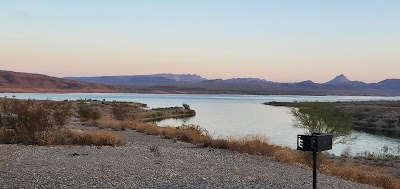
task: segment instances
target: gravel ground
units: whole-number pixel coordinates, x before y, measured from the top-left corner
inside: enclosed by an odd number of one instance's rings
[[[275,188],[312,188],[312,171],[297,166],[283,165],[268,157],[256,156],[236,153],[218,149],[198,148],[190,144],[183,143],[131,131],[120,132],[127,141],[126,145],[118,147],[70,146],[33,146],[11,145],[0,145],[0,188]],[[371,187],[354,183],[333,177],[319,174],[318,181],[318,188],[355,188],[366,189]]]

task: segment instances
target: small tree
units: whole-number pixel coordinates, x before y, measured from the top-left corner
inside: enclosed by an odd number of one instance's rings
[[[307,134],[318,133],[322,133],[331,134],[335,142],[340,142],[339,138],[350,136],[353,130],[351,116],[348,114],[340,111],[333,106],[332,105],[316,103],[309,103],[301,102],[298,108],[291,108],[291,113],[294,117],[294,127],[304,129]],[[318,167],[324,162],[324,158],[322,154],[318,152]],[[308,153],[305,157],[310,166],[312,161],[312,156]]]
[[[185,110],[190,110],[190,106],[188,104],[184,103],[183,106]]]
[[[353,129],[351,115],[343,112],[330,105],[324,104],[314,104],[304,103],[304,105],[297,108],[291,108],[291,113],[294,117],[294,122],[293,127],[300,128],[305,130],[307,134],[318,133],[325,133],[333,135],[333,141],[339,138],[348,136],[352,133]]]

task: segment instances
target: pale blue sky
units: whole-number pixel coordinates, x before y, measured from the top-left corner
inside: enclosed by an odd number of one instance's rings
[[[90,0],[84,1],[39,1],[1,0],[0,5],[0,69],[40,73],[56,76],[122,75],[161,73],[196,73],[208,78],[258,77],[276,81],[299,81],[309,79],[318,82],[324,82],[341,73],[347,75],[349,79],[375,82],[387,78],[400,78],[400,1],[370,0],[289,1],[281,0],[272,1],[232,0],[179,0],[110,1]]]

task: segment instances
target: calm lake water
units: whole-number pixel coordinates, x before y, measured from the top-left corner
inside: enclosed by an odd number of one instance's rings
[[[157,122],[157,124],[162,125],[178,126],[184,124],[196,124],[208,130],[211,135],[218,136],[232,136],[239,137],[251,134],[265,135],[269,138],[271,143],[296,148],[296,134],[304,134],[303,130],[291,127],[293,123],[292,118],[288,108],[267,106],[260,103],[275,101],[283,101],[287,102],[294,101],[357,101],[380,100],[400,100],[400,97],[342,96],[303,96],[281,95],[268,95],[263,96],[253,95],[221,95],[199,94],[130,94],[108,93],[73,93],[69,94],[31,93],[0,93],[0,96],[14,97],[21,99],[32,99],[73,100],[89,98],[101,100],[104,99],[110,101],[114,100],[146,103],[150,108],[180,106],[184,103],[188,104],[198,113],[194,117],[182,119],[169,119]],[[333,149],[329,152],[339,156],[345,148],[349,148],[353,155],[367,151],[377,153],[383,153],[382,147],[387,146],[391,154],[400,155],[400,139],[396,139],[387,137],[369,134],[355,131],[352,135],[353,140],[346,143],[334,144]]]

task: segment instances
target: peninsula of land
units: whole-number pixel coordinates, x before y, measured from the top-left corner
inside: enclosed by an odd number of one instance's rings
[[[374,134],[383,135],[396,138],[400,138],[400,101],[372,101],[350,102],[275,102],[267,102],[263,104],[275,106],[296,107],[308,107],[312,108],[314,106],[327,106],[332,107],[338,111],[348,114],[352,119],[352,124],[355,130],[358,130]]]

